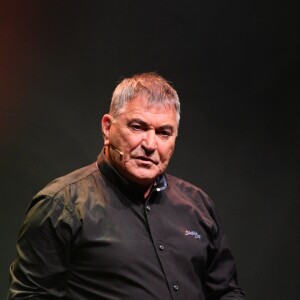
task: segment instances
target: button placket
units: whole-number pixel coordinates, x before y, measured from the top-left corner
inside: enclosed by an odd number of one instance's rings
[[[156,250],[157,256],[159,260],[164,273],[168,282],[168,274],[166,274],[168,270],[168,266],[167,262],[168,258],[168,244],[167,240],[163,237],[163,232],[159,226],[158,227],[159,222],[156,218],[155,213],[156,212],[155,207],[156,206],[152,207],[153,203],[149,204],[148,200],[144,205],[145,216],[149,227],[150,234]],[[181,294],[179,290],[179,284],[175,281],[168,283],[169,291],[174,295],[178,296]]]

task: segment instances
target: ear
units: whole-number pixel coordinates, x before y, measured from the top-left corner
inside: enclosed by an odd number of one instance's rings
[[[105,114],[102,118],[101,124],[103,137],[104,141],[104,145],[107,146],[109,145],[110,129],[113,122],[113,119],[111,115],[107,114]]]

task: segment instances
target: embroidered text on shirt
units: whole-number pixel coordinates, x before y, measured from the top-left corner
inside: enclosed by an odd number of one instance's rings
[[[199,234],[195,231],[186,230],[185,233],[186,237],[187,236],[189,235],[194,236],[195,239],[201,239],[201,235]]]

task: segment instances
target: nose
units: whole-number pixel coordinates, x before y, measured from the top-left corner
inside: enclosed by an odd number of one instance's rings
[[[144,134],[144,135],[143,139],[142,144],[143,149],[147,152],[152,152],[156,150],[157,146],[157,142],[155,130],[151,129],[152,130],[147,130]]]

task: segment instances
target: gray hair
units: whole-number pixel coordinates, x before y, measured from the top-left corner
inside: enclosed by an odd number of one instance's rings
[[[113,117],[117,117],[121,113],[123,112],[125,106],[129,101],[138,96],[146,96],[149,105],[161,105],[165,107],[174,106],[176,113],[176,119],[179,126],[180,114],[180,103],[178,95],[174,88],[170,84],[170,83],[156,73],[151,72],[149,73],[144,73],[132,76],[123,80],[118,84],[113,93],[110,108],[110,113]]]

